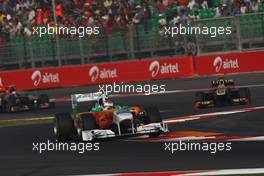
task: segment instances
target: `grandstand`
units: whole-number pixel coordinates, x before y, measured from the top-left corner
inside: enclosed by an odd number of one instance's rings
[[[224,52],[263,49],[264,45],[264,0],[258,0],[251,1],[247,0],[155,0],[69,0],[65,1],[59,0],[53,1],[43,0],[39,1],[35,0],[0,0],[0,65],[2,70],[18,69],[25,68],[54,66],[117,61],[122,60],[152,58],[166,56],[189,55],[202,55],[217,52]],[[202,35],[193,35],[177,36],[172,38],[160,35],[162,26],[176,26],[180,24],[190,24],[194,26],[206,26],[210,27],[215,26],[232,27],[232,35],[220,35],[213,37]],[[60,26],[100,26],[100,35],[94,36],[79,37],[72,35],[63,35],[57,36],[51,35],[47,35],[40,37],[33,34],[32,27],[39,26],[55,25],[56,23]]]

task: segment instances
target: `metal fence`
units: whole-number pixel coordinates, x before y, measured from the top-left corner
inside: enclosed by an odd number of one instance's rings
[[[162,35],[162,30],[160,27],[153,25],[146,28],[145,24],[130,27],[128,31],[123,33],[118,32],[107,36],[91,36],[87,38],[60,38],[57,40],[52,36],[41,37],[36,36],[28,37],[15,37],[9,42],[0,47],[0,68],[4,70],[39,67],[43,67],[92,63],[117,61],[124,60],[135,59],[152,58],[165,56],[188,55],[202,55],[210,53],[223,52],[238,51],[255,50],[264,48],[264,13],[256,13],[238,16],[203,19],[191,22],[191,26],[212,28],[213,27],[231,27],[232,34],[228,35],[218,35],[214,37],[207,35],[196,35],[192,34],[184,35],[177,35],[173,37]]]
[[[203,35],[197,36],[197,44],[198,54],[201,55],[216,52],[244,51],[253,50],[264,49],[264,13],[256,13],[254,14],[249,14],[232,17],[220,18],[216,18],[212,20],[200,20],[196,23],[209,26],[214,26],[231,27],[232,31],[231,35],[225,35],[214,37],[210,37]]]

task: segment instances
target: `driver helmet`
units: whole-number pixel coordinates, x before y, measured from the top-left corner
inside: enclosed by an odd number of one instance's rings
[[[112,104],[114,103],[112,102],[108,100],[103,103],[104,108],[111,108],[115,105]]]
[[[224,85],[225,83],[226,82],[222,79],[219,80],[219,85]]]

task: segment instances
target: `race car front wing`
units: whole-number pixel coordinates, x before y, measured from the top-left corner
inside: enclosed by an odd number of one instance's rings
[[[168,124],[164,123],[150,123],[152,124],[143,125],[136,127],[132,131],[132,133],[127,133],[119,135],[116,134],[111,130],[106,129],[106,130],[97,129],[93,130],[82,131],[82,140],[85,141],[93,141],[97,139],[115,138],[122,137],[130,137],[138,135],[151,134],[168,132]]]
[[[194,103],[194,107],[195,109],[204,108],[208,108],[212,107],[219,106],[219,104],[216,104],[215,101],[211,100],[212,101],[199,101]],[[234,98],[230,101],[232,102],[230,102],[222,105],[243,105],[250,104],[250,100],[247,98]]]

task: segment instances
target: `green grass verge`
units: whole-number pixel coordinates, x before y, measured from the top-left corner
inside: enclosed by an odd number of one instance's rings
[[[53,119],[51,118],[37,118],[35,119],[20,119],[4,120],[0,120],[0,128],[6,127],[19,126],[31,125],[44,124],[49,124],[53,122]]]

